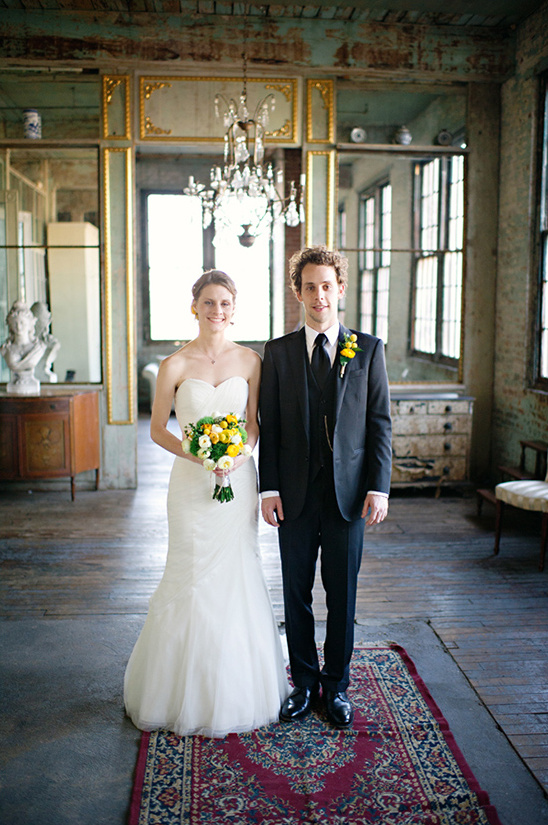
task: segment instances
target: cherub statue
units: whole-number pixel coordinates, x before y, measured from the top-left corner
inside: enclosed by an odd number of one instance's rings
[[[51,313],[46,303],[37,300],[31,307],[31,311],[36,318],[36,323],[35,330],[37,338],[45,343],[46,349],[35,369],[35,375],[42,382],[57,383],[58,379],[57,375],[53,372],[52,367],[53,363],[61,345],[57,338],[50,333]]]
[[[7,386],[8,393],[27,395],[40,393],[40,382],[34,377],[34,370],[46,350],[46,344],[36,337],[35,327],[36,319],[27,304],[19,300],[14,302],[6,318],[9,331],[8,337],[0,348],[0,352],[11,372],[11,379]]]

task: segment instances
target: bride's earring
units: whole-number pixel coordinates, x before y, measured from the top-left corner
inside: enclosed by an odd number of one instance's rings
[[[191,308],[191,311],[195,318],[195,320],[198,320],[198,315],[197,311],[193,305]]]

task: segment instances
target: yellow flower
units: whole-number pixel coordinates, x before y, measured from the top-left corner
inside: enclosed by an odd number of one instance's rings
[[[217,444],[219,440],[219,435],[216,433],[212,432],[210,435],[210,439],[212,444]]]
[[[231,414],[230,414],[226,416],[226,419],[229,424],[230,423],[237,424],[237,418],[235,415]]]
[[[239,453],[239,445],[230,443],[227,449],[227,454],[233,458],[235,458]]]
[[[226,429],[228,425],[226,420],[222,420],[219,424],[219,425],[222,429]]]
[[[351,349],[347,348],[344,348],[341,352],[341,356],[345,357],[350,359],[354,357],[356,353]]]
[[[230,442],[230,436],[227,431],[223,431],[220,435],[219,437],[220,441],[224,444]]]
[[[355,342],[357,342],[357,335],[353,333],[353,334],[350,335],[350,341],[354,343]]]

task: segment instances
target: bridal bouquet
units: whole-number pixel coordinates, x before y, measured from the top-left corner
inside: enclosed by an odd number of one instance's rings
[[[183,452],[192,454],[202,460],[203,467],[211,472],[217,469],[228,471],[220,483],[216,483],[212,498],[222,503],[233,499],[234,495],[229,476],[229,472],[232,468],[236,457],[240,454],[247,456],[251,455],[252,449],[247,443],[247,433],[245,429],[245,419],[239,419],[233,412],[224,416],[216,413],[209,417],[203,417],[196,424],[190,423],[183,428],[185,437],[182,442]]]

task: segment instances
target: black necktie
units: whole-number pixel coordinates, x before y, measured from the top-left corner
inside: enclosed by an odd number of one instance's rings
[[[314,343],[314,347],[311,360],[311,365],[317,381],[320,387],[323,387],[331,366],[330,358],[326,349],[327,338],[324,333],[319,333],[316,338]]]

